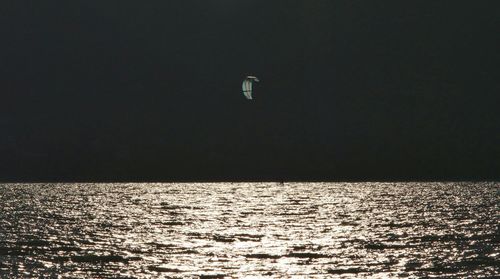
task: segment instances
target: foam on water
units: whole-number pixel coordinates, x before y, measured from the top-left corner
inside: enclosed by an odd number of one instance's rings
[[[216,278],[257,276],[282,277],[314,277],[339,276],[376,277],[399,276],[422,277],[490,277],[499,274],[500,236],[500,183],[467,183],[289,183],[282,185],[275,183],[98,184],[0,184],[0,276],[23,277],[59,276],[75,278],[154,278],[158,277],[189,278]]]

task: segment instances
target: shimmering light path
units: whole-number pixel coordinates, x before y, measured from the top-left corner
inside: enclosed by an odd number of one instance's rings
[[[0,277],[25,278],[45,276],[79,278],[176,278],[287,277],[291,278],[336,276],[349,277],[416,277],[431,276],[447,278],[488,277],[500,274],[500,183],[287,183],[283,185],[275,183],[115,184],[0,184]]]

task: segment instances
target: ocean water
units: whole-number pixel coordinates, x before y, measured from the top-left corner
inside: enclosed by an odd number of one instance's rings
[[[500,276],[500,182],[451,183],[284,183],[217,183],[39,184],[0,184],[0,278],[298,278],[365,277],[376,278],[396,277],[419,278],[423,277],[462,278],[467,277],[482,278]]]

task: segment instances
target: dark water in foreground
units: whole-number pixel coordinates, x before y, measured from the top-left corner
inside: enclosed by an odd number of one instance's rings
[[[0,184],[0,278],[217,278],[266,277],[271,278],[376,277],[493,277],[500,274],[500,183],[293,183],[282,185],[273,183],[125,184]]]

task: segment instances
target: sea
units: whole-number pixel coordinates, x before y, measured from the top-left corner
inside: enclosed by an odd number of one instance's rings
[[[0,184],[0,278],[401,278],[500,278],[500,182],[482,182],[306,183],[300,182],[286,183],[267,182],[263,183],[72,183]]]

